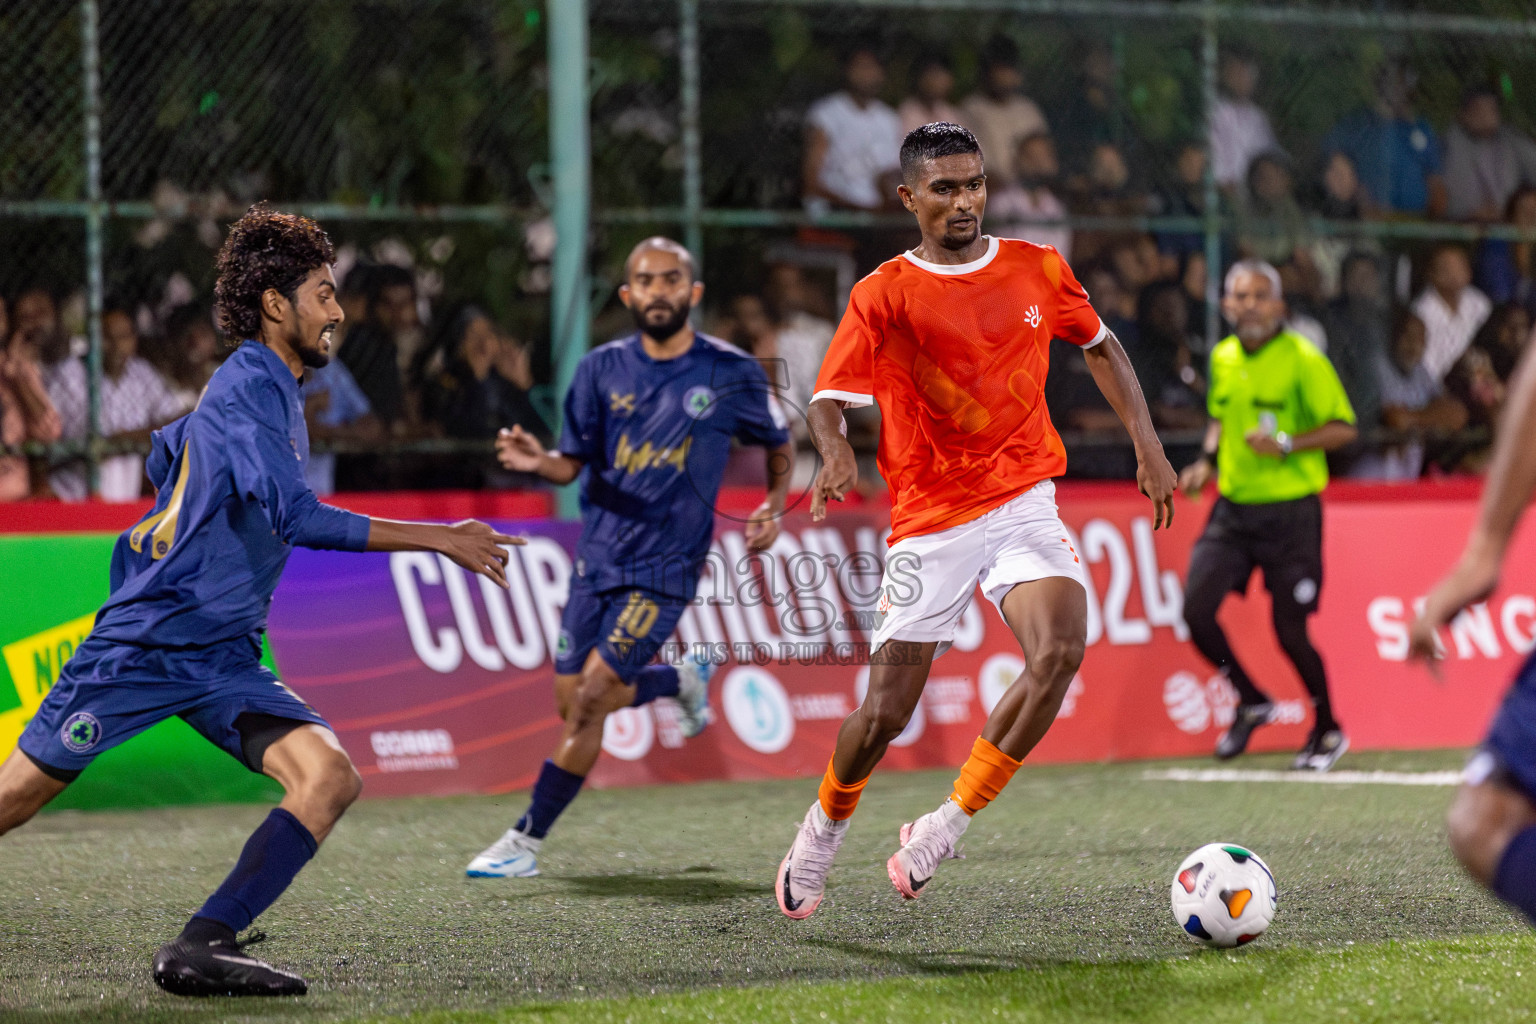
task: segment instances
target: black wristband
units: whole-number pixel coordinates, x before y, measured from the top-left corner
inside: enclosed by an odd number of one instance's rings
[[[1215,464],[1218,454],[1217,450],[1202,449],[1201,452],[1200,457]]]

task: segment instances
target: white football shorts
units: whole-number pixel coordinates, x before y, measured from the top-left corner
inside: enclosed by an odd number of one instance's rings
[[[1058,575],[1084,583],[1084,567],[1059,517],[1053,480],[1044,480],[1017,497],[975,519],[941,531],[904,538],[888,549],[877,611],[881,616],[871,643],[871,654],[889,640],[920,642],[938,641],[936,656],[946,651],[979,583],[983,594],[1001,611],[1001,602],[1014,585]]]

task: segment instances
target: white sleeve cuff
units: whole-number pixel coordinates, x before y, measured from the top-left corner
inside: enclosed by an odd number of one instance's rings
[[[1097,332],[1091,340],[1079,346],[1085,350],[1093,347],[1102,342],[1109,332],[1107,327],[1101,319],[1099,328]]]
[[[824,390],[813,393],[811,402],[821,399],[839,400],[845,403],[847,407],[862,407],[874,404],[873,396],[869,394],[863,394],[837,390]]]

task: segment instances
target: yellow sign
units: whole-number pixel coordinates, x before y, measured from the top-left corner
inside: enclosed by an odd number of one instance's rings
[[[22,731],[58,678],[63,666],[93,627],[95,612],[1,647],[0,650],[22,705],[0,714],[0,757],[7,756],[13,750]]]

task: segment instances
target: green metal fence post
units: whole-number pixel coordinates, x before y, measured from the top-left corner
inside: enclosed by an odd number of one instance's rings
[[[1203,180],[1205,279],[1205,318],[1204,331],[1208,352],[1220,338],[1220,314],[1219,307],[1221,286],[1220,241],[1221,219],[1219,209],[1219,197],[1214,170],[1214,153],[1210,142],[1217,96],[1218,24],[1215,5],[1208,5],[1202,24],[1202,100],[1205,117],[1207,157]]]
[[[84,113],[84,139],[87,207],[85,221],[86,240],[87,326],[89,345],[86,374],[88,403],[87,456],[88,486],[91,494],[96,494],[99,486],[98,442],[101,432],[102,316],[104,303],[103,254],[103,212],[101,187],[99,13],[96,0],[81,0]]]
[[[683,166],[684,244],[692,254],[701,276],[704,261],[702,215],[703,201],[702,168],[701,164],[699,10],[698,0],[680,0],[679,21],[680,101],[680,120]]]
[[[549,123],[554,202],[553,216],[557,238],[552,268],[552,335],[556,372],[557,433],[565,399],[579,362],[587,350],[590,336],[588,245],[591,198],[590,178],[588,17],[586,0],[552,0],[548,3]],[[559,514],[570,519],[578,514],[578,496],[574,485],[560,491]]]

